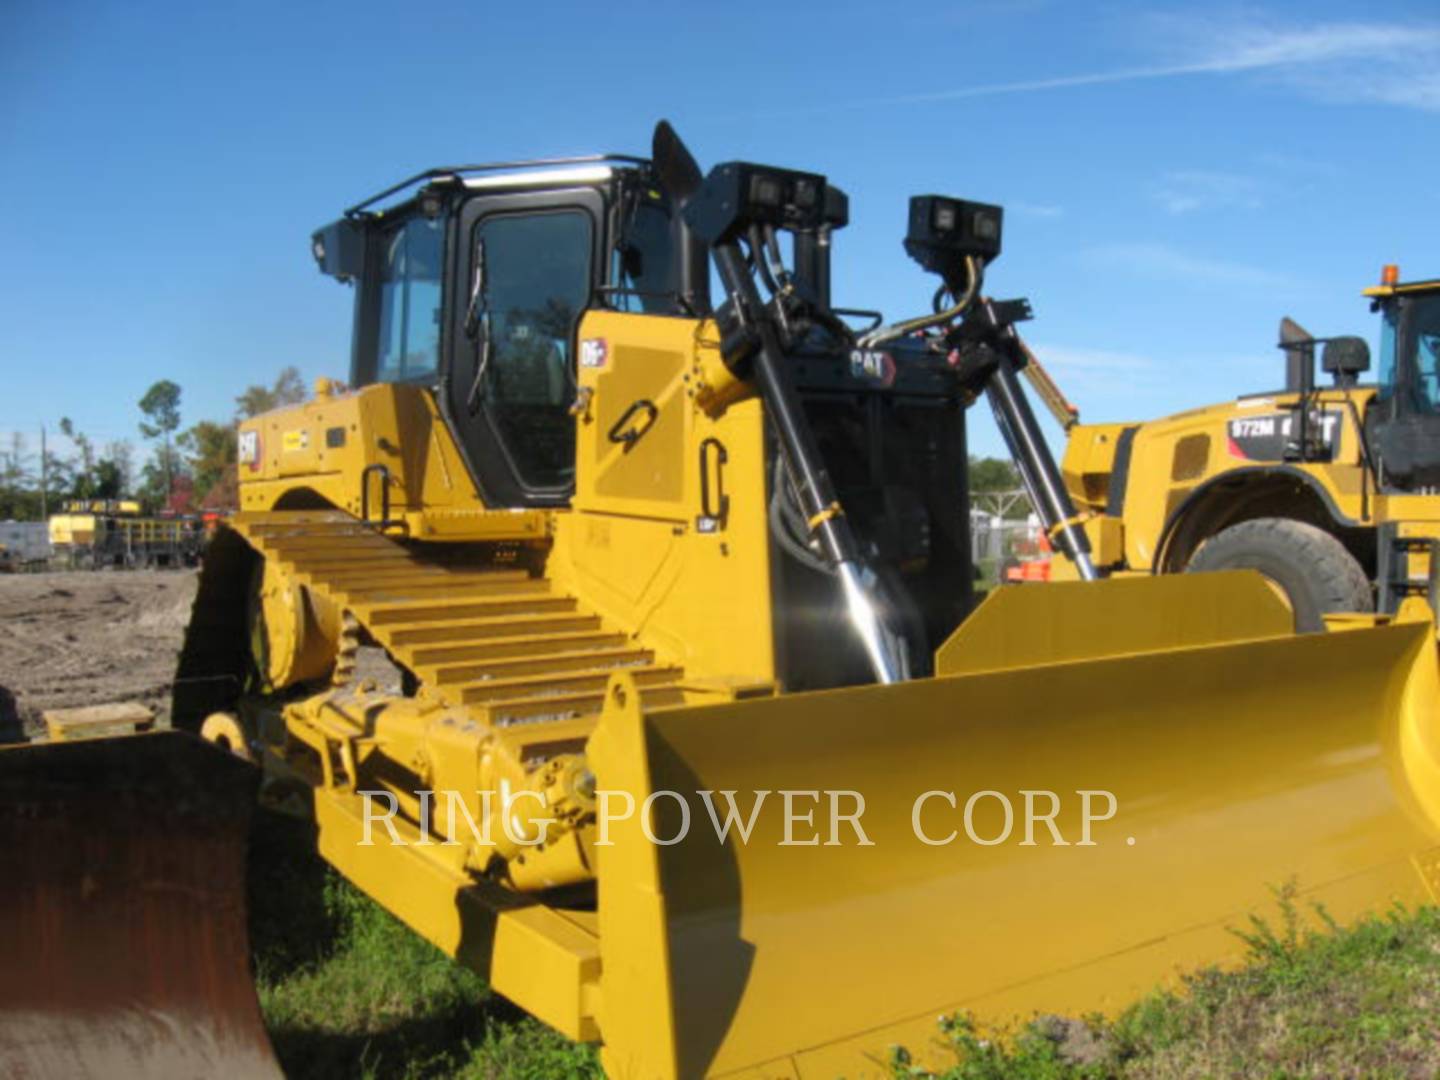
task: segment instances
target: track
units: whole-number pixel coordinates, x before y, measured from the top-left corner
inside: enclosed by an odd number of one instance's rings
[[[495,726],[570,720],[599,714],[608,677],[619,668],[630,672],[650,708],[682,703],[683,668],[664,661],[524,564],[514,551],[495,545],[403,545],[339,512],[290,512],[237,515],[229,524],[251,547],[306,587],[351,615],[378,645],[440,699]]]

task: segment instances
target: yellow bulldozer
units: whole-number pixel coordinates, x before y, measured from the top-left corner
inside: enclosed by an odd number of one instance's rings
[[[829,258],[848,213],[845,193],[818,174],[734,161],[703,171],[665,123],[648,160],[623,156],[429,170],[355,206],[312,239],[318,266],[356,290],[351,386],[324,383],[312,402],[245,421],[239,432],[240,506],[211,540],[174,690],[174,732],[0,751],[0,845],[9,863],[0,895],[0,1054],[19,1075],[239,1075],[274,1071],[246,972],[235,854],[253,791],[314,821],[320,853],[361,889],[504,995],[571,1038],[598,1041],[612,1077],[883,1076],[892,1043],[931,1058],[938,1014],[968,1008],[986,1019],[1119,1008],[1156,981],[1235,952],[1234,928],[1287,881],[1339,918],[1432,895],[1440,818],[1434,629],[1423,604],[1348,624],[1347,632],[1295,635],[1287,608],[1255,573],[1098,580],[1074,506],[1019,387],[1025,303],[985,297],[982,270],[1000,251],[1000,208],[931,194],[912,199],[904,248],[941,282],[924,314],[892,324],[831,303]],[[1085,580],[974,598],[968,536],[966,409],[983,395],[995,411],[1047,527]],[[359,677],[354,660],[364,646],[382,647],[402,673],[397,687]]]
[[[1378,378],[1372,384],[1359,382],[1370,367],[1370,348],[1357,336],[1316,339],[1289,318],[1282,321],[1280,345],[1286,356],[1285,387],[1147,422],[1071,426],[1063,466],[1067,487],[1079,507],[1093,516],[1087,525],[1100,565],[1112,571],[1156,573],[1247,568],[1259,571],[1294,612],[1298,629],[1318,631],[1326,614],[1377,612],[1391,616],[1409,595],[1437,602],[1433,553],[1440,540],[1440,280],[1401,283],[1397,267],[1386,266],[1379,285],[1364,290],[1380,318]],[[1316,352],[1333,385],[1315,386]]]

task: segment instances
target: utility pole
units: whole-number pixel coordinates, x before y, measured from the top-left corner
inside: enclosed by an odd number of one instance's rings
[[[48,457],[46,447],[46,428],[42,423],[41,428],[41,520],[48,521]]]

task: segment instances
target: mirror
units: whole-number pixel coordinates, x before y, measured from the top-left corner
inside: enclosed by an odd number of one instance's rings
[[[1370,369],[1370,354],[1368,346],[1364,339],[1356,336],[1339,336],[1326,341],[1323,346],[1322,365],[1324,371],[1339,376],[1355,376]]]

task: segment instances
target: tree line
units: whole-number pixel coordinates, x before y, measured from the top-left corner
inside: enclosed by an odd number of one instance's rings
[[[1007,519],[1023,519],[1031,512],[1031,505],[1023,490],[1023,479],[1013,462],[1006,458],[978,457],[972,455],[969,459],[969,482],[972,507],[991,513],[997,513]]]
[[[233,420],[201,419],[184,428],[181,386],[165,378],[154,383],[138,401],[138,430],[144,444],[140,452],[133,441],[124,438],[98,445],[68,417],[61,417],[56,427],[74,449],[62,454],[49,439],[43,449],[21,432],[12,433],[9,444],[0,448],[0,520],[39,520],[44,506],[53,514],[67,499],[138,499],[146,512],[190,513],[204,508],[231,509],[237,505],[236,450],[238,422],[278,407],[302,403],[308,395],[297,367],[285,367],[271,384],[251,384],[237,397]]]

